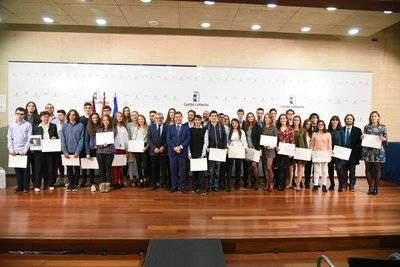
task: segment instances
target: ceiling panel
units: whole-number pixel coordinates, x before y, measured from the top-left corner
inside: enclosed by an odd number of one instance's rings
[[[11,1],[7,0],[9,1],[4,1],[0,2],[1,6],[5,8],[9,11],[17,15],[22,14],[26,14],[47,15],[67,15],[60,7],[53,2],[41,2],[43,1],[35,2],[27,2]]]
[[[69,14],[73,16],[105,16],[103,17],[110,16],[122,16],[122,13],[120,9],[117,5],[100,5],[84,3],[85,4],[60,4],[61,7]]]
[[[140,27],[149,27],[149,21],[154,20],[159,21],[160,25],[157,27],[179,28],[179,11],[177,7],[160,7],[138,6],[121,6],[121,9],[124,15],[128,22],[129,26]]]

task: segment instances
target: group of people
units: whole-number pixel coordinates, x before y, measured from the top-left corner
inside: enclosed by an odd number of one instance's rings
[[[161,188],[174,192],[178,191],[185,192],[190,188],[195,192],[203,195],[208,192],[244,188],[284,191],[287,187],[295,190],[310,189],[316,191],[321,188],[324,193],[335,189],[335,170],[338,178],[338,191],[348,190],[353,192],[356,184],[355,170],[360,160],[365,160],[365,172],[369,187],[368,195],[377,195],[381,173],[381,163],[385,162],[385,147],[387,143],[387,132],[377,111],[370,112],[369,122],[362,130],[354,125],[355,121],[353,114],[346,115],[342,123],[338,116],[333,116],[327,124],[314,112],[305,121],[291,109],[277,116],[277,109],[271,108],[266,114],[263,108],[258,108],[255,114],[251,112],[245,113],[243,109],[238,109],[236,118],[230,119],[228,115],[214,111],[204,111],[201,116],[193,110],[187,111],[187,121],[183,123],[183,114],[173,108],[169,108],[165,121],[162,112],[149,111],[149,124],[145,116],[127,107],[111,116],[111,107],[107,106],[102,107],[101,114],[94,112],[91,102],[84,103],[84,115],[80,116],[77,110],[57,110],[56,116],[53,104],[47,104],[44,111],[38,113],[35,102],[28,102],[25,108],[19,106],[15,111],[15,120],[8,127],[8,148],[10,155],[27,155],[27,168],[15,168],[17,183],[16,192],[29,192],[32,182],[34,191],[38,192],[44,189],[54,190],[59,186],[67,185],[67,191],[76,191],[80,188],[88,186],[92,191],[109,192],[113,189],[130,186],[154,190]],[[315,151],[327,151],[331,156],[335,145],[352,149],[349,160],[343,160],[333,157],[327,162],[316,162],[300,160],[278,153],[279,148],[274,146],[261,146],[260,141],[262,135],[276,136],[279,143],[290,143],[299,148],[309,148]],[[208,156],[211,148],[228,149],[234,147],[258,150],[262,152],[259,160],[250,160],[226,157],[225,162],[211,160]],[[30,151],[29,139],[30,135],[40,135],[42,139],[61,139],[61,152]],[[61,159],[62,155],[66,158],[96,158],[98,163],[98,180],[94,169],[82,169],[78,166],[66,166],[68,182],[64,181],[64,167]],[[363,135],[378,135],[383,145],[379,148],[361,147]],[[207,171],[190,171],[190,159],[208,158]],[[96,144],[96,133],[112,132],[114,136],[114,143]],[[128,152],[128,140],[138,140],[144,143],[143,152]],[[127,166],[111,166],[115,155],[127,155]],[[189,174],[192,178],[189,183]]]

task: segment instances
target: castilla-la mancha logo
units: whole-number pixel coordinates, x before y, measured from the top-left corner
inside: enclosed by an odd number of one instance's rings
[[[200,102],[200,92],[198,91],[194,91],[193,94],[193,102]]]
[[[206,107],[210,105],[207,103],[202,103],[200,102],[201,98],[200,95],[200,91],[198,90],[194,90],[192,94],[191,102],[187,103],[186,101],[184,104],[184,106],[201,106]]]

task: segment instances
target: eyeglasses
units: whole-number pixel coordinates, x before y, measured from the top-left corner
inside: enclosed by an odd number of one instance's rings
[[[16,113],[16,115],[26,115],[23,113]]]

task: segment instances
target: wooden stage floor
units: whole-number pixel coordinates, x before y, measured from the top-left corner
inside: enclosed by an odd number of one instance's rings
[[[400,186],[383,182],[378,196],[370,196],[366,195],[367,187],[365,179],[359,179],[355,192],[313,192],[309,190],[298,192],[292,190],[267,192],[241,189],[240,191],[210,193],[205,197],[190,193],[170,193],[166,191],[149,191],[145,189],[128,188],[107,193],[92,193],[88,187],[77,192],[66,192],[63,188],[52,192],[47,191],[23,193],[14,193],[12,188],[0,190],[0,245],[3,250],[21,248],[29,240],[33,242],[57,240],[91,240],[144,241],[157,238],[218,238],[226,241],[224,248],[232,252],[266,252],[274,249],[274,245],[252,251],[250,247],[257,247],[257,243],[246,246],[246,241],[262,242],[267,239],[294,240],[319,239],[319,243],[329,243],[328,238],[342,238],[350,247],[354,245],[353,240],[363,248],[368,248],[367,243],[375,242],[372,248],[382,247],[382,240],[376,240],[382,237],[390,237],[386,247],[392,247],[391,242],[400,236]],[[228,240],[242,240],[240,248]],[[376,241],[370,241],[373,236]],[[337,249],[347,249],[343,246]]]

